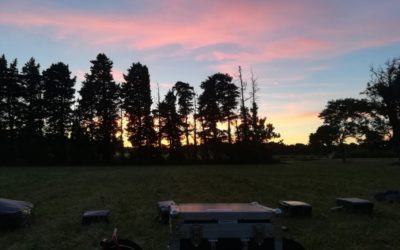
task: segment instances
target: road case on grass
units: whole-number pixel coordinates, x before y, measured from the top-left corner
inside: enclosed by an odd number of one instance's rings
[[[375,196],[374,196],[377,201],[386,201],[390,203],[399,202],[400,202],[400,192],[397,190],[388,190],[390,191],[380,192],[375,194]]]
[[[88,225],[94,222],[104,222],[108,224],[109,224],[109,220],[110,210],[106,209],[101,209],[103,210],[91,210],[83,212],[82,217],[82,224],[84,225]]]
[[[281,200],[280,202],[279,200],[279,205],[282,210],[284,215],[290,217],[302,217],[311,216],[312,210],[312,206],[309,204],[301,201]]]
[[[13,228],[22,227],[28,225],[32,222],[33,216],[33,210],[34,206],[31,202],[15,200],[0,198],[0,229],[9,228]]]
[[[356,213],[361,213],[372,214],[373,212],[374,203],[368,200],[366,200],[358,198],[352,198],[336,198],[336,206],[346,211]]]
[[[217,203],[212,204],[202,203],[193,203],[172,205],[170,213],[170,235],[169,250],[246,250],[257,249],[264,250],[268,249],[275,250],[283,250],[281,227],[278,225],[277,216],[281,214],[279,209],[274,209],[263,206],[256,202],[251,203],[229,203],[225,204]]]

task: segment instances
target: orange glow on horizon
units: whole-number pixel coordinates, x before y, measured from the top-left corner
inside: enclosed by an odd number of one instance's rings
[[[283,140],[283,143],[287,144],[287,145],[299,143],[308,144],[309,134],[315,132],[318,127],[323,123],[318,117],[318,112],[306,112],[301,114],[289,115],[275,115],[267,119],[266,123],[272,123],[275,128],[275,132],[280,133],[282,137],[273,139],[270,141],[277,142]],[[123,136],[124,147],[131,148],[132,144],[128,140],[128,136],[126,130],[127,125],[128,121],[126,117],[123,120],[123,127],[124,131]],[[218,129],[227,130],[227,122],[223,123],[218,123],[217,125]],[[231,126],[231,132],[233,140],[235,140],[235,133],[236,129],[234,123]],[[192,131],[189,136],[189,144],[193,146],[194,140]],[[167,139],[163,138],[161,144],[168,147],[169,143]],[[182,134],[181,141],[182,145],[186,145],[186,137]],[[200,139],[201,138],[197,137],[197,144],[200,144]],[[116,136],[120,138],[120,132],[117,132]],[[201,129],[199,125],[197,125],[198,131]],[[120,127],[120,119],[118,123]]]

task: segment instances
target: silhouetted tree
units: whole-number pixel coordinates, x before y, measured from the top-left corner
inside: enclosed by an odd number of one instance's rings
[[[239,143],[245,144],[249,144],[252,131],[251,129],[251,125],[249,123],[252,119],[252,117],[247,107],[245,107],[245,111],[243,114],[243,110],[241,107],[241,111],[239,117],[239,121],[237,119],[235,122],[236,132],[235,130],[236,138],[236,142]],[[243,122],[243,115],[247,116],[246,117],[247,125],[244,123]]]
[[[345,152],[344,143],[347,138],[352,137],[356,138],[360,136],[362,130],[364,132],[365,121],[371,109],[369,104],[367,100],[363,99],[360,100],[351,98],[347,98],[345,99],[340,99],[332,101],[329,101],[325,108],[319,115],[320,118],[324,120],[324,124],[334,129],[338,132],[338,144],[342,151],[342,159],[345,163]]]
[[[245,97],[245,93],[247,86],[247,82],[244,81],[242,75],[242,71],[241,66],[239,66],[238,71],[239,71],[240,91],[240,117],[241,123],[238,127],[237,131],[237,135],[238,141],[242,142],[247,143],[249,139],[249,125],[248,120],[249,122],[249,116],[248,109],[245,104],[246,99]]]
[[[253,142],[258,143],[265,143],[271,140],[272,139],[281,137],[280,136],[280,134],[275,131],[275,127],[270,123],[266,123],[267,118],[265,117],[263,118],[259,118],[256,124],[255,130],[257,131],[257,141],[253,141]]]
[[[153,117],[151,113],[152,102],[148,67],[139,63],[133,63],[124,76],[125,82],[120,85],[116,84],[112,75],[113,62],[104,54],[98,54],[95,60],[91,61],[90,72],[86,74],[76,103],[74,99],[76,77],[72,77],[67,64],[60,62],[53,64],[40,74],[40,65],[32,58],[27,62],[19,73],[16,60],[9,64],[3,54],[0,59],[0,163],[26,163],[30,164],[55,163],[96,163],[113,160],[118,142],[122,153],[129,151],[122,150],[124,129],[122,118],[128,118],[127,132],[134,149],[130,159],[147,162],[160,159],[162,150],[153,147],[157,141],[161,148],[161,139],[167,139],[172,157],[168,160],[188,158],[217,162],[245,162],[249,159],[254,162],[260,162],[270,158],[265,142],[279,135],[274,130],[273,125],[258,117],[258,106],[256,102],[256,81],[252,77],[252,107],[250,111],[245,105],[246,84],[243,80],[239,67],[241,89],[232,83],[232,77],[227,74],[217,73],[207,78],[201,85],[203,92],[197,97],[192,86],[184,82],[177,82],[161,102],[158,94],[158,102]],[[236,124],[238,141],[247,143],[233,146],[235,139],[232,135],[232,124]],[[182,148],[182,138],[189,146],[192,131],[195,145]],[[240,99],[240,112],[244,115],[238,116],[235,112]],[[371,138],[378,138],[377,134],[372,133],[374,126],[370,125]],[[199,135],[201,142],[208,145],[196,147]],[[157,122],[159,135],[157,136],[154,124]],[[189,121],[193,113],[193,126]],[[227,129],[221,129],[221,125],[226,125]]]
[[[221,131],[217,128],[217,123],[225,120],[225,116],[224,112],[226,109],[222,111],[222,104],[227,101],[221,99],[226,96],[227,89],[233,90],[231,86],[232,77],[227,74],[217,73],[207,78],[207,81],[202,82],[200,87],[204,90],[199,97],[198,103],[199,105],[199,111],[198,115],[200,119],[202,126],[201,136],[202,136],[204,142],[212,141],[216,142],[220,141]]]
[[[161,119],[160,112],[159,110],[161,101],[160,98],[160,91],[159,84],[157,81],[157,108],[154,110],[153,111],[154,116],[157,118],[157,143],[159,148],[163,147],[162,146],[162,140],[161,123]]]
[[[256,94],[258,90],[257,81],[254,77],[253,73],[252,72],[251,81],[251,86],[252,90],[251,93],[252,107],[250,111],[251,111],[251,115],[252,119],[251,118],[253,130],[253,139],[254,141],[258,141],[258,132],[255,128],[257,127],[258,119],[258,106],[256,100]]]
[[[96,140],[97,129],[96,120],[95,121],[96,115],[96,107],[97,97],[95,94],[97,90],[96,83],[88,78],[93,78],[88,74],[85,75],[86,80],[82,82],[82,86],[79,92],[81,97],[78,101],[79,107],[78,105],[77,111],[79,114],[80,127],[81,125],[83,134],[88,140],[92,141]]]
[[[178,108],[181,121],[180,123],[183,127],[184,132],[186,140],[186,145],[189,145],[189,130],[190,124],[188,120],[189,118],[189,114],[194,111],[193,110],[193,100],[195,95],[194,90],[194,88],[187,83],[182,82],[178,81],[173,88],[175,91],[178,98],[178,104],[179,108]]]
[[[241,67],[239,66],[240,95],[240,124],[236,121],[236,141],[245,145],[253,144],[254,147],[257,144],[265,143],[274,138],[279,138],[280,134],[275,131],[275,127],[271,123],[266,123],[267,119],[266,117],[260,118],[258,114],[257,93],[258,89],[257,84],[257,80],[254,76],[252,71],[251,74],[251,86],[250,97],[248,98],[245,97],[245,92],[247,88],[247,82],[243,80]],[[249,98],[251,101],[251,108],[246,107],[245,103]]]
[[[237,86],[231,82],[232,78],[225,77],[224,82],[218,82],[217,87],[217,94],[219,102],[221,117],[221,121],[227,121],[227,130],[228,144],[232,144],[233,142],[231,130],[231,125],[232,121],[236,118],[236,114],[234,112],[238,104],[239,91]]]
[[[280,134],[275,131],[275,127],[270,123],[266,123],[267,119],[266,117],[262,118],[261,119],[258,115],[257,94],[258,88],[257,84],[257,80],[254,76],[252,71],[251,74],[251,96],[252,106],[250,110],[251,113],[250,116],[251,125],[247,128],[249,129],[248,134],[250,142],[257,144],[261,143],[265,143],[274,138],[279,138]]]
[[[371,80],[368,82],[366,91],[362,92],[370,98],[375,105],[377,112],[387,118],[391,127],[393,136],[391,140],[397,149],[400,150],[400,58],[395,58],[391,60],[388,60],[383,68],[381,67],[377,68],[371,67]]]
[[[177,98],[172,90],[167,92],[167,93],[164,99],[159,106],[159,112],[161,120],[161,132],[163,136],[168,139],[170,149],[178,149],[181,145],[181,138],[182,132],[181,130],[182,122],[178,113],[176,109],[176,100]]]
[[[376,103],[368,101],[366,102],[364,107],[362,107],[366,113],[360,121],[357,132],[360,136],[356,138],[359,144],[367,147],[372,149],[376,149],[388,145],[387,140],[391,138],[391,127],[389,121],[386,116],[382,115],[378,110]]]
[[[18,153],[18,142],[20,139],[22,128],[24,124],[23,121],[22,116],[25,106],[22,100],[24,92],[20,80],[17,67],[17,60],[15,59],[9,66],[4,55],[0,58],[0,137],[1,152],[0,161],[5,163],[8,162],[13,162],[22,157]]]
[[[118,128],[117,120],[118,116],[118,112],[117,108],[118,102],[118,85],[114,82],[112,74],[112,68],[113,62],[104,54],[98,54],[95,60],[91,61],[92,65],[90,69],[90,73],[85,75],[85,80],[80,91],[81,99],[79,103],[80,114],[82,115],[83,125],[91,139],[99,142],[101,146],[102,156],[107,160],[109,160],[113,152],[113,144],[116,139],[116,132]]]
[[[215,75],[210,77],[205,81],[201,83],[201,87],[203,91],[200,95],[198,100],[199,106],[199,115],[202,127],[202,131],[200,133],[203,143],[205,143],[211,139],[217,140],[219,133],[217,129],[217,123],[220,119],[218,104]]]
[[[71,107],[74,102],[74,96],[75,90],[74,88],[76,77],[72,77],[67,64],[60,62],[59,63],[53,64],[43,72],[44,90],[44,94],[46,117],[46,134],[51,138],[55,138],[65,140],[72,124],[72,109]]]
[[[117,139],[118,141],[119,147],[122,153],[122,150],[124,146],[124,120],[125,114],[124,116],[123,102],[124,102],[123,98],[122,87],[122,83],[121,83],[119,84],[118,85],[118,90],[117,97],[118,95],[117,102],[117,109],[119,113],[119,122],[118,131],[119,135]]]
[[[98,157],[92,151],[97,151],[93,141],[89,141],[91,140],[85,130],[86,128],[82,126],[82,120],[83,120],[79,106],[73,110],[72,117],[72,122],[70,140],[71,150],[69,150],[70,156],[74,162],[79,163],[92,163],[98,160],[92,157]],[[80,100],[77,100],[77,103],[80,103]]]
[[[22,114],[24,121],[24,138],[31,141],[43,138],[44,126],[44,104],[43,97],[44,87],[41,74],[40,73],[40,64],[36,64],[35,58],[31,58],[24,66],[21,73],[21,82],[24,89],[24,96],[25,109]]]
[[[78,107],[76,107],[72,112],[72,118],[71,133],[70,137],[71,141],[79,143],[85,140],[89,140],[89,138],[85,135],[84,128],[83,128],[81,123],[83,119],[81,113],[81,109]],[[80,103],[80,100],[78,100],[77,103]]]
[[[198,111],[198,107],[197,103],[198,97],[196,93],[194,91],[193,114],[193,137],[194,145],[197,146],[197,123]]]
[[[26,105],[22,101],[25,95],[25,90],[21,84],[17,66],[17,58],[8,66],[7,75],[5,90],[5,109],[6,111],[5,116],[7,136],[10,140],[14,140],[21,136],[22,129],[25,124],[22,116],[25,112]]]
[[[124,96],[123,107],[125,109],[128,120],[127,128],[129,139],[132,144],[135,148],[146,146],[146,147],[153,146],[157,139],[153,124],[153,119],[151,115],[151,108],[152,102],[150,84],[150,78],[147,66],[143,65],[140,63],[133,63],[124,77],[125,81],[122,86],[123,90],[122,92]]]
[[[321,125],[323,126],[318,127],[315,133],[311,133],[309,136],[309,144],[312,149],[319,152],[323,152],[332,150],[334,145],[337,145],[339,140],[339,132],[336,127],[332,127],[328,125]]]
[[[256,100],[256,96],[258,89],[257,85],[257,81],[254,77],[253,73],[252,71],[251,78],[251,96],[252,106],[250,110],[251,114],[251,125],[252,129],[250,135],[252,143],[253,142],[258,143],[262,141],[261,135],[262,131],[260,131],[259,123],[258,110],[258,106]]]
[[[6,106],[7,90],[6,90],[8,79],[7,81],[8,73],[8,64],[4,54],[0,57],[0,144],[4,143],[7,137],[6,136]]]
[[[363,131],[364,137],[364,138],[359,139],[358,142],[361,145],[366,147],[370,149],[374,149],[383,148],[387,146],[387,138],[390,138],[391,134],[390,133],[391,129],[389,125],[384,121],[379,120],[381,119],[375,119],[371,121],[370,126],[366,127],[367,128]]]

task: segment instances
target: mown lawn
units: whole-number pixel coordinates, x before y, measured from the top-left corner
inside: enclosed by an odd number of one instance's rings
[[[304,219],[283,219],[282,224],[289,228],[288,236],[300,241],[307,249],[364,250],[377,249],[400,249],[400,204],[375,203],[375,212],[373,216],[349,214],[330,210],[334,203],[336,197],[351,196],[372,199],[375,192],[388,189],[400,188],[400,166],[391,164],[395,159],[352,159],[344,165],[338,160],[304,160],[286,159],[283,163],[270,165],[198,166],[88,167],[0,167],[0,197],[32,201],[35,205],[35,222],[31,227],[7,232],[0,232],[0,249],[69,249],[97,249],[100,240],[111,235],[114,226],[118,226],[120,238],[133,239],[149,250],[166,248],[168,236],[168,227],[157,222],[155,205],[158,200],[172,199],[178,203],[191,202],[247,202],[256,201],[271,207],[276,207],[279,199],[305,200],[313,205],[313,217]],[[105,208],[112,210],[110,225],[94,224],[87,226],[81,226],[81,214],[83,210]]]

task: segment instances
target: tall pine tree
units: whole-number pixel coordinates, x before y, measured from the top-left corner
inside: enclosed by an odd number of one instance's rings
[[[8,68],[7,61],[4,54],[0,57],[0,142],[4,142],[6,139],[6,104],[5,106],[6,100],[6,93],[7,78]]]
[[[204,142],[210,141],[210,140],[218,142],[222,140],[221,136],[223,133],[217,126],[218,123],[228,121],[229,124],[233,116],[233,111],[237,105],[237,98],[239,94],[236,86],[232,82],[232,77],[227,74],[217,73],[207,78],[209,79],[203,82],[200,87],[204,90],[199,97],[199,111],[198,115],[202,124],[203,130],[201,133],[202,138]],[[228,128],[230,130],[230,123]]]
[[[25,109],[23,113],[24,125],[24,139],[33,142],[43,138],[44,120],[44,107],[43,96],[44,88],[41,74],[40,73],[40,64],[36,63],[35,59],[31,58],[24,66],[21,73],[21,82],[24,89],[24,96]]]
[[[97,55],[96,59],[91,61],[92,65],[90,69],[90,73],[85,75],[85,80],[80,91],[81,98],[79,102],[79,112],[82,118],[82,125],[88,137],[93,141],[97,141],[100,145],[101,154],[104,159],[108,160],[112,157],[113,151],[113,144],[116,140],[116,134],[118,127],[117,120],[118,116],[118,112],[117,108],[118,104],[118,86],[114,81],[112,74],[112,70],[113,62],[103,53]]]
[[[159,113],[161,120],[161,132],[163,136],[168,140],[170,149],[178,149],[181,145],[181,136],[182,132],[180,128],[182,126],[182,122],[178,113],[176,109],[176,102],[177,98],[171,89],[166,95],[164,99],[159,106]]]
[[[17,60],[15,59],[9,66],[6,59],[4,55],[0,58],[0,124],[1,128],[0,128],[2,139],[13,142],[20,136],[23,124],[22,116],[25,106],[22,100],[24,94],[24,90],[21,84],[17,67]]]
[[[15,161],[18,157],[18,144],[23,124],[22,117],[21,115],[25,107],[22,101],[23,93],[23,89],[21,85],[17,67],[17,60],[15,59],[9,66],[4,55],[0,56],[0,152],[0,162],[6,163]]]
[[[227,133],[228,143],[231,144],[233,143],[231,124],[233,120],[237,116],[234,111],[238,104],[239,91],[237,86],[231,82],[233,78],[226,78],[227,81],[218,83],[218,94],[220,102],[220,107],[222,119],[220,120],[227,123]]]
[[[134,148],[149,147],[154,145],[157,139],[153,124],[153,118],[151,115],[151,107],[152,103],[150,83],[150,78],[147,66],[143,65],[139,63],[133,63],[124,77],[125,81],[122,85],[123,101],[123,105],[128,121],[127,128],[129,139]]]
[[[189,126],[190,128],[189,117],[190,113],[192,113],[194,109],[193,106],[193,100],[195,95],[194,90],[194,88],[187,83],[182,82],[178,81],[173,88],[173,89],[176,93],[176,95],[178,99],[178,110],[180,117],[181,121],[181,125],[183,128],[186,140],[186,145],[189,145],[189,131],[190,133]]]
[[[72,109],[71,107],[74,102],[74,96],[75,90],[74,88],[76,77],[71,78],[71,73],[67,65],[61,62],[51,65],[48,69],[43,72],[44,90],[44,94],[46,117],[46,134],[51,138],[64,140],[67,136],[67,134],[70,130],[72,123]]]

